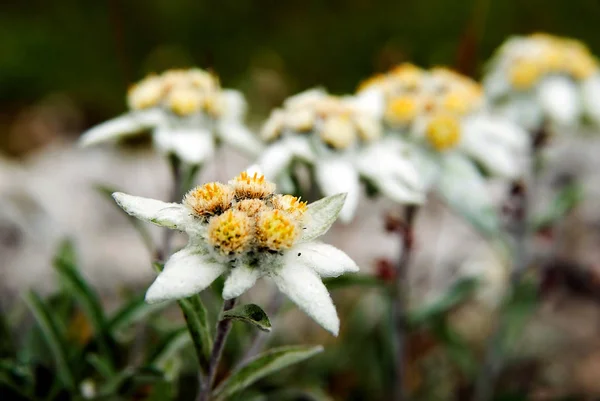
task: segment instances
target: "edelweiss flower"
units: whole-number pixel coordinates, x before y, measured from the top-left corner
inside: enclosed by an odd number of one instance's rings
[[[261,148],[260,143],[242,122],[246,110],[246,104],[243,97],[238,91],[221,89],[218,79],[208,72],[197,68],[186,70],[169,70],[160,75],[150,75],[130,88],[128,95],[129,112],[92,128],[81,136],[81,143],[85,146],[136,134],[145,130],[152,129],[154,145],[163,153],[174,153],[182,160],[190,164],[199,164],[212,156],[214,152],[215,133],[224,141],[242,150],[257,155]]]
[[[490,173],[501,177],[514,178],[521,175],[529,136],[517,125],[493,115],[486,110],[480,86],[474,81],[451,70],[440,68],[425,70],[409,64],[403,64],[386,74],[377,76],[365,82],[358,90],[358,102],[382,120],[390,143],[399,142],[398,147],[411,156],[419,168],[427,187],[435,189],[454,206],[469,214],[476,212],[482,217],[491,211],[491,201],[487,195],[484,178],[476,165],[481,165]]]
[[[274,110],[263,127],[261,135],[264,140],[271,143],[257,162],[268,178],[281,180],[289,176],[292,164],[295,158],[313,165],[317,185],[326,196],[341,192],[348,192],[348,197],[340,215],[341,220],[347,222],[351,220],[357,207],[360,193],[360,177],[370,182],[381,192],[397,202],[408,203],[417,203],[423,200],[418,173],[412,164],[402,157],[398,157],[379,141],[381,134],[381,126],[379,122],[356,104],[356,100],[351,97],[334,97],[319,89],[312,89],[286,99],[282,109]]]
[[[320,277],[335,277],[347,272],[356,272],[359,268],[345,253],[332,246],[314,240],[326,232],[336,219],[345,200],[346,194],[334,195],[308,205],[294,196],[275,194],[275,186],[256,170],[242,173],[227,184],[209,183],[191,190],[184,198],[182,204],[170,203],[118,193],[112,194],[116,201],[128,214],[157,225],[186,232],[189,237],[189,245],[171,256],[162,271],[146,293],[146,300],[151,303],[187,297],[204,290],[220,275],[227,274],[223,291],[223,299],[231,299],[241,295],[263,276],[270,277],[281,291],[317,322],[334,335],[339,332],[339,320],[331,298]]]
[[[486,94],[499,110],[529,130],[540,129],[545,120],[564,126],[577,124],[584,118],[589,118],[596,124],[600,124],[600,72],[597,62],[585,45],[578,41],[545,34],[535,34],[525,37],[514,37],[505,42],[491,60],[484,82]]]

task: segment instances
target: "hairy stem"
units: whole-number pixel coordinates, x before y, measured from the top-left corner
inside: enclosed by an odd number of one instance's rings
[[[197,401],[208,401],[213,387],[218,367],[226,341],[228,335],[231,329],[232,321],[229,319],[220,319],[217,325],[214,343],[209,362],[209,365],[206,379],[202,388],[198,396]],[[224,301],[222,311],[225,312],[232,309],[235,306],[236,298]]]
[[[394,401],[402,401],[406,400],[406,390],[404,386],[405,370],[405,357],[407,334],[407,326],[406,322],[407,306],[406,298],[407,290],[407,278],[408,268],[412,255],[414,239],[414,223],[418,208],[410,205],[405,208],[404,218],[398,229],[401,239],[401,255],[396,270],[395,279],[392,290],[393,303],[392,308],[393,334],[393,338],[395,350],[395,372]]]

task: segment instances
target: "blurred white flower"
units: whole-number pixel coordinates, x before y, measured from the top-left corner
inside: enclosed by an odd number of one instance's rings
[[[227,275],[223,291],[224,300],[237,297],[253,286],[258,279],[264,276],[270,277],[280,290],[318,323],[336,336],[339,330],[339,320],[331,298],[320,277],[335,277],[347,272],[356,272],[359,268],[345,253],[334,247],[314,240],[325,233],[336,219],[346,198],[345,194],[334,195],[308,205],[294,196],[274,194],[275,185],[258,172],[244,172],[225,185],[217,182],[209,183],[191,190],[184,198],[182,204],[170,203],[118,193],[113,194],[116,201],[128,214],[157,225],[186,232],[189,237],[189,245],[171,256],[164,268],[146,293],[147,302],[158,302],[190,296],[203,290],[222,274]]]
[[[523,172],[527,154],[529,137],[523,129],[508,120],[491,114],[485,107],[481,88],[476,82],[465,76],[444,68],[422,69],[410,64],[402,64],[386,74],[378,75],[362,84],[357,95],[357,102],[383,120],[388,143],[395,141],[403,141],[403,155],[413,160],[422,176],[426,188],[438,191],[453,206],[488,226],[491,222],[493,208],[486,186],[486,180],[480,166],[489,174],[510,179],[519,177]]]
[[[419,175],[412,163],[395,151],[401,144],[394,144],[393,149],[379,141],[381,134],[381,124],[354,97],[335,97],[319,89],[313,89],[301,93],[286,100],[282,108],[274,111],[264,125],[262,131],[262,138],[270,144],[258,160],[258,164],[268,178],[281,180],[289,177],[294,160],[299,160],[311,165],[319,188],[326,196],[341,192],[348,193],[346,202],[340,214],[340,219],[345,222],[349,222],[355,214],[360,194],[360,179],[370,182],[376,189],[396,202],[405,203],[420,203],[424,199]]]
[[[200,164],[214,155],[215,135],[227,143],[254,156],[261,151],[261,143],[244,124],[243,120],[246,110],[246,103],[241,93],[234,90],[223,90],[217,78],[208,72],[197,68],[186,70],[169,70],[160,75],[151,75],[131,87],[128,93],[129,112],[92,128],[83,134],[80,141],[83,146],[95,144],[137,134],[146,130],[152,130],[154,146],[163,153],[173,153],[186,163],[193,164]]]
[[[539,33],[523,37],[514,37],[506,41],[499,49],[490,62],[484,81],[486,95],[495,108],[527,129],[533,131],[540,129],[547,120],[561,127],[578,125],[587,118],[600,125],[600,70],[597,62],[584,44],[575,40]]]

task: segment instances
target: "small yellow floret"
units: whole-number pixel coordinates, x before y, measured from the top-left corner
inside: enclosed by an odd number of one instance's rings
[[[169,94],[167,102],[170,109],[175,113],[182,116],[189,115],[199,111],[203,103],[203,98],[200,92],[196,89],[188,87],[176,87]]]
[[[256,173],[250,175],[245,171],[228,182],[234,189],[236,197],[239,199],[253,198],[262,199],[274,193],[276,187],[275,184],[265,179],[264,175]]]
[[[286,117],[286,124],[291,130],[298,131],[309,131],[313,129],[315,122],[316,117],[314,111],[310,109],[299,109],[289,111]]]
[[[206,112],[208,114],[214,117],[218,117],[222,115],[225,109],[225,101],[223,97],[218,93],[211,93],[203,97],[202,107]]]
[[[185,196],[182,202],[191,209],[197,216],[203,216],[217,214],[229,209],[234,196],[234,192],[233,189],[226,185],[216,182],[211,182],[195,188],[189,191]]]
[[[369,115],[361,114],[356,114],[353,119],[359,135],[362,140],[366,142],[370,142],[380,138],[382,135],[382,127],[379,120],[374,118]]]
[[[417,99],[413,96],[408,95],[406,96],[401,96],[393,98],[388,102],[385,113],[385,119],[392,124],[406,124],[411,122],[416,117],[418,110]]]
[[[345,149],[354,143],[356,139],[356,130],[349,116],[343,115],[337,115],[326,118],[320,131],[320,136],[323,142],[337,149]]]
[[[299,231],[292,217],[284,211],[278,210],[262,211],[259,217],[256,228],[256,236],[259,246],[275,251],[284,249],[288,249],[292,247],[298,235]]]
[[[472,95],[468,91],[462,90],[452,90],[452,89],[444,95],[442,101],[442,106],[447,112],[459,115],[464,115],[468,113],[473,110],[474,106],[476,106]]]
[[[261,129],[260,135],[262,140],[267,141],[271,141],[277,139],[281,134],[283,130],[286,120],[286,113],[280,109],[275,109],[271,114],[267,120],[264,124]]]
[[[516,62],[510,70],[509,75],[510,82],[516,89],[525,90],[530,88],[535,85],[544,72],[540,65],[536,62],[531,60],[524,59]]]
[[[290,195],[278,195],[272,198],[272,203],[274,208],[284,211],[288,213],[295,219],[300,222],[304,215],[307,210],[307,202],[300,201],[300,198]]]
[[[417,89],[421,84],[423,77],[424,73],[422,69],[412,64],[408,63],[404,63],[397,66],[390,71],[390,75],[394,78],[393,79],[399,83],[407,89]]]
[[[451,148],[459,142],[460,138],[460,124],[457,118],[451,115],[445,114],[439,114],[431,118],[426,128],[426,136],[431,145],[437,150],[440,151]]]
[[[212,217],[208,225],[208,242],[223,254],[228,255],[236,253],[238,254],[247,250],[251,244],[253,238],[252,227],[252,219],[243,212],[236,210],[230,209],[220,215]]]
[[[267,207],[262,199],[245,199],[240,201],[235,204],[235,209],[246,213],[248,216],[253,217],[257,216],[260,212],[267,209]]]
[[[567,66],[567,70],[575,79],[582,80],[589,78],[592,75],[598,70],[598,66],[596,62],[591,55],[586,52],[580,51],[572,51],[567,57],[568,62]]]
[[[162,98],[164,88],[162,79],[158,76],[150,76],[131,87],[128,93],[128,104],[131,109],[136,110],[144,109],[156,106],[159,104]]]
[[[194,68],[187,72],[187,76],[191,85],[205,91],[215,91],[219,89],[219,80],[212,74],[204,70],[198,68]]]

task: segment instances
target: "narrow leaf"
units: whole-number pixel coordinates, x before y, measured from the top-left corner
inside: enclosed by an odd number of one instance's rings
[[[323,351],[323,346],[289,346],[272,349],[259,355],[242,366],[238,369],[214,391],[214,396],[219,400],[224,400],[228,399],[233,395],[245,389],[257,381],[270,374],[277,372],[286,367],[303,361]]]
[[[69,364],[68,353],[68,347],[64,333],[60,328],[60,323],[55,321],[51,312],[37,294],[31,292],[26,295],[25,301],[32,312],[43,334],[43,336],[49,347],[52,354],[58,375],[66,387],[73,392],[76,391],[75,378],[74,374]]]
[[[191,336],[201,368],[205,371],[207,371],[209,363],[208,359],[212,349],[212,341],[207,312],[198,294],[185,299],[179,300],[178,303],[184,315],[188,330]]]
[[[577,183],[574,183],[567,185],[558,192],[546,211],[534,217],[532,223],[535,232],[552,225],[576,207],[580,203],[583,198],[583,188]]]
[[[245,305],[241,305],[223,313],[222,319],[226,319],[239,320],[250,324],[265,332],[271,332],[271,324],[269,318],[262,308],[255,304],[247,304]]]
[[[138,296],[127,303],[114,314],[107,323],[109,332],[112,333],[125,329],[153,314],[162,310],[169,305],[165,303],[150,304],[146,303],[143,296]]]
[[[417,325],[425,323],[436,317],[440,316],[452,308],[456,306],[470,297],[477,286],[477,280],[474,278],[463,278],[458,280],[449,288],[447,292],[432,302],[408,313],[408,323],[411,325]]]
[[[178,352],[184,347],[190,343],[190,337],[186,328],[181,328],[170,333],[163,339],[150,356],[147,361],[147,365],[159,368],[170,358]]]
[[[104,313],[98,297],[94,290],[89,286],[85,280],[79,273],[76,266],[74,250],[71,241],[64,241],[59,248],[59,251],[54,261],[54,265],[60,276],[62,281],[77,300],[93,327],[101,350],[112,361],[114,357],[112,344],[113,342],[106,330],[107,325]]]
[[[323,280],[328,289],[331,290],[353,286],[357,286],[376,287],[386,285],[383,281],[376,277],[371,275],[361,274],[345,274],[340,276],[332,278],[327,278]]]

